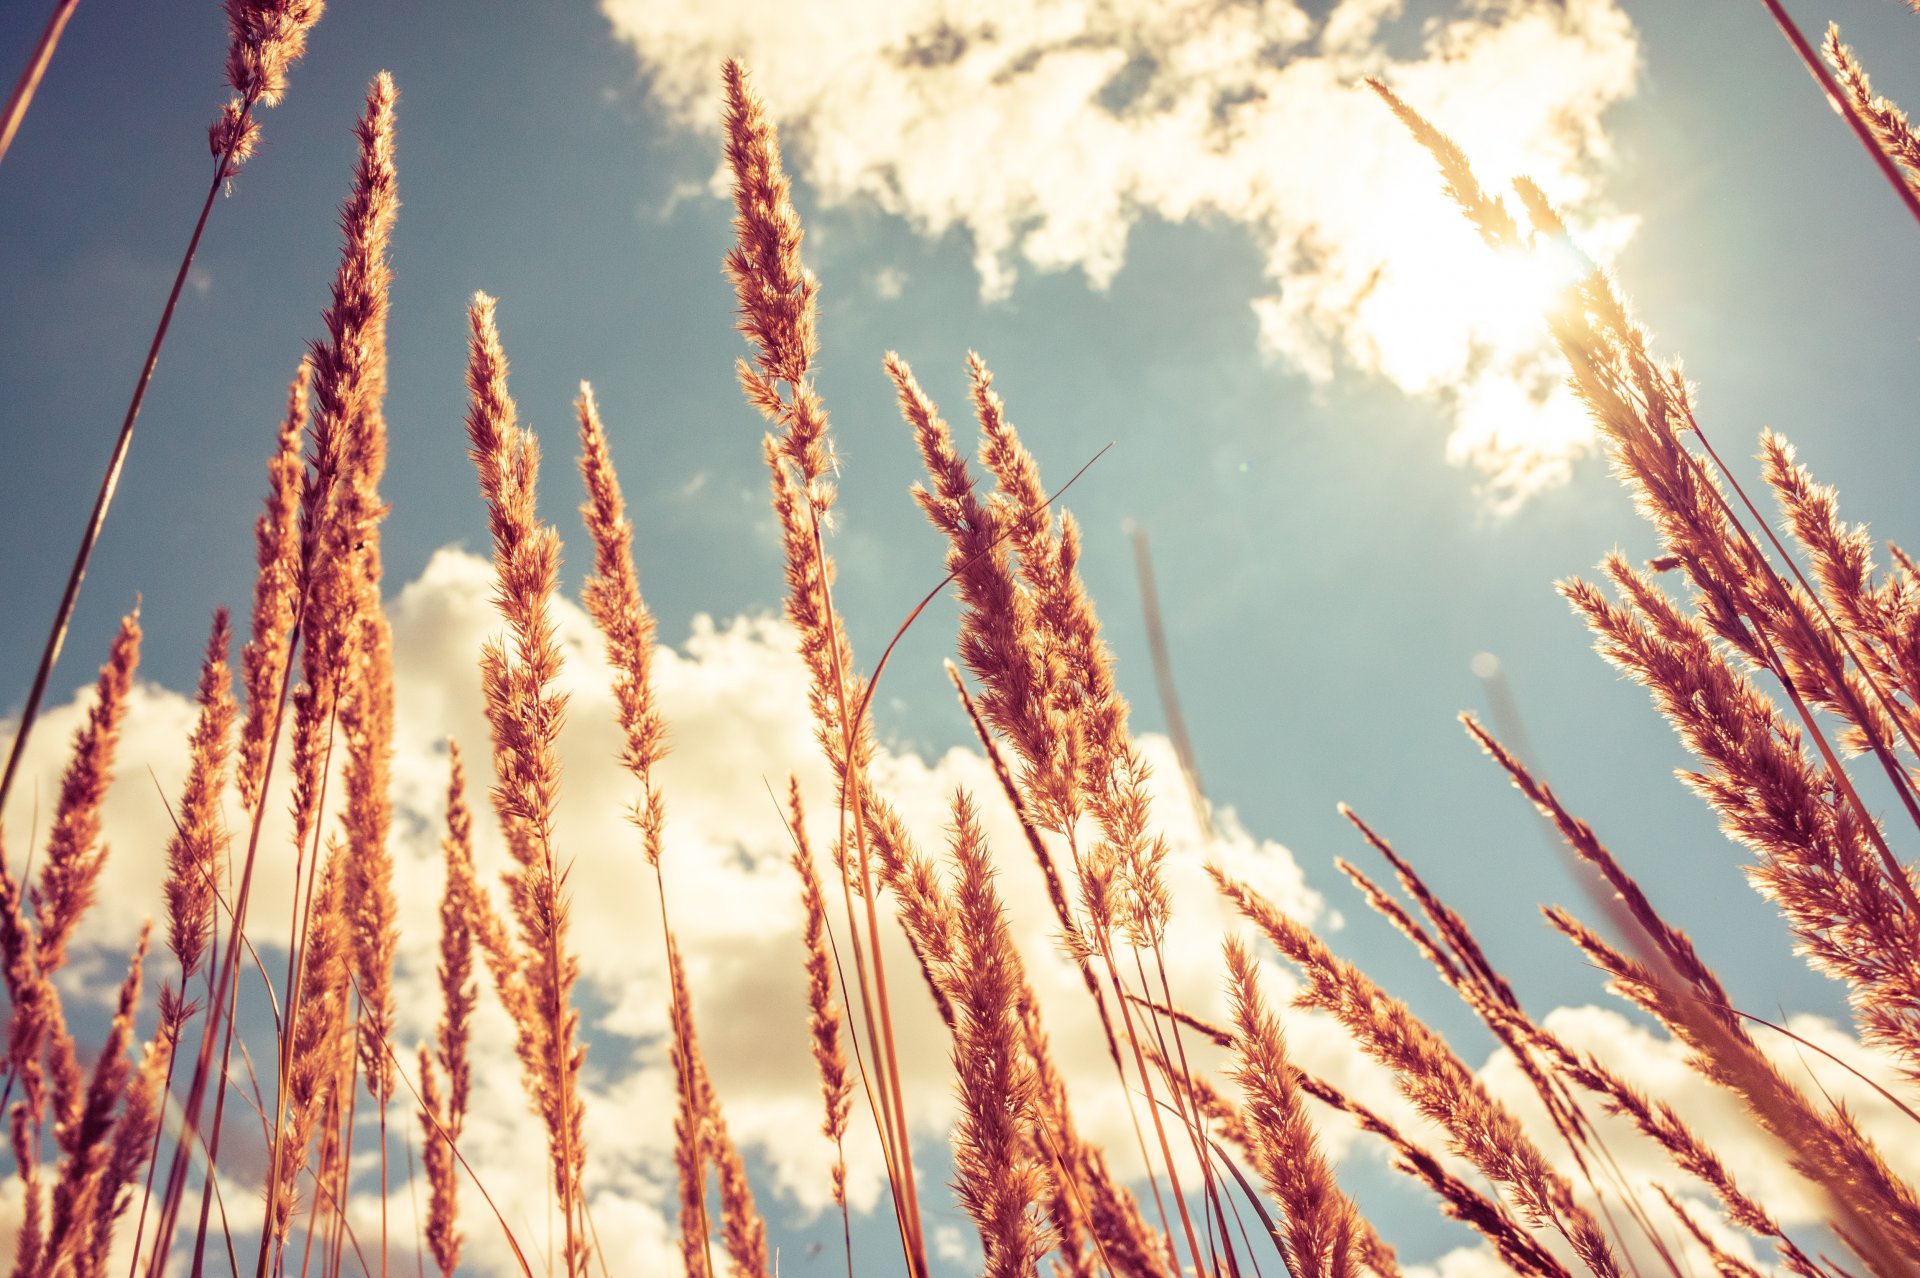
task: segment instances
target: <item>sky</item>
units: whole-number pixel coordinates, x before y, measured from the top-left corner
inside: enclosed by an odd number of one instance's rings
[[[1686,756],[1644,697],[1596,658],[1552,583],[1654,543],[1604,462],[1527,305],[1540,282],[1484,256],[1413,143],[1357,79],[1376,73],[1460,142],[1490,182],[1537,177],[1698,386],[1703,426],[1746,479],[1759,430],[1782,429],[1852,517],[1912,546],[1915,261],[1906,214],[1755,3],[1511,0],[1507,3],[844,0],[811,6],[647,0],[526,6],[336,5],[213,217],[159,366],[7,829],[15,852],[56,786],[62,751],[118,616],[139,600],[146,650],[108,821],[114,861],[70,988],[92,1000],[157,898],[167,796],[178,792],[196,663],[214,606],[245,607],[264,466],[295,360],[320,330],[365,84],[386,69],[400,88],[385,551],[400,693],[396,855],[406,917],[402,988],[420,995],[403,1035],[427,1031],[446,737],[485,755],[474,655],[491,632],[485,522],[462,429],[466,298],[495,294],[516,400],[547,451],[540,499],[569,546],[568,595],[585,571],[570,403],[582,378],[595,386],[631,506],[670,730],[668,879],[707,1051],[791,1272],[830,1272],[838,1243],[820,1212],[827,1159],[804,1049],[798,906],[764,779],[826,793],[780,608],[782,581],[753,412],[738,396],[717,101],[721,58],[744,58],[782,131],[822,303],[820,379],[841,457],[836,600],[867,668],[941,571],[942,545],[907,496],[919,470],[880,361],[897,350],[967,439],[965,353],[978,350],[1051,485],[1112,444],[1066,499],[1087,533],[1083,568],[1159,780],[1158,814],[1176,851],[1177,989],[1218,1012],[1222,915],[1198,870],[1208,854],[1243,868],[1510,1082],[1510,1067],[1332,867],[1366,852],[1334,808],[1350,802],[1464,912],[1531,1008],[1578,1040],[1626,1046],[1648,1081],[1736,1126],[1539,918],[1536,905],[1582,899],[1530,812],[1458,728],[1458,711],[1484,712],[1492,653],[1540,769],[1717,964],[1737,999],[1834,1044],[1848,1037],[1838,991],[1792,956],[1781,924],[1740,878],[1743,855],[1671,776]],[[217,4],[80,5],[0,177],[0,715],[16,715],[114,431],[210,171],[203,130],[224,94]],[[597,1224],[641,1256],[669,1247],[664,1003],[648,882],[628,832],[606,668],[582,613],[565,606],[570,718],[562,828],[572,850],[588,1002]],[[875,699],[885,785],[931,848],[953,785],[994,795],[943,673],[956,613],[943,602],[906,633]],[[1016,928],[1059,1023],[1087,1127],[1118,1144],[1125,1119],[1040,913],[1014,889]],[[1807,31],[1836,19],[1884,93],[1920,105],[1920,20],[1890,0],[1791,4]],[[1129,534],[1150,538],[1173,670],[1218,830],[1196,827],[1163,736]],[[1366,1147],[1342,1139],[1343,1165],[1411,1259],[1458,1278],[1480,1262]],[[508,1157],[531,1128],[496,1024],[475,1148],[500,1160],[495,1190],[537,1220],[540,1172]],[[920,1156],[938,1181],[950,1106],[944,1050],[922,1008],[909,1052]],[[1301,1021],[1298,1050],[1375,1098],[1388,1094],[1323,1026]],[[19,64],[44,18],[40,4],[0,9],[0,68]],[[950,1273],[978,1262],[964,1216],[944,1202],[933,1213]],[[504,1272],[505,1254],[471,1214],[475,1272]],[[880,1187],[872,1150],[856,1146],[854,1188],[869,1210]],[[989,826],[1017,884],[1017,833],[996,810]],[[271,868],[265,908],[285,899],[287,869]]]

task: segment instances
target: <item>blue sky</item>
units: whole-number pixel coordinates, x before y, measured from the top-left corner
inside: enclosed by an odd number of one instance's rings
[[[376,70],[400,86],[386,554],[390,593],[422,578],[443,546],[484,547],[485,528],[462,433],[465,298],[495,293],[521,413],[547,443],[544,509],[571,546],[570,590],[588,557],[576,517],[570,401],[582,377],[596,387],[635,518],[641,581],[666,643],[684,648],[700,614],[728,622],[778,610],[781,585],[752,416],[733,383],[732,295],[720,273],[731,207],[713,194],[717,117],[704,109],[723,52],[746,55],[788,136],[809,264],[823,280],[821,382],[844,458],[837,599],[868,664],[939,571],[941,548],[905,494],[918,472],[879,360],[895,348],[963,429],[966,350],[980,350],[1048,479],[1057,484],[1111,441],[1068,500],[1087,532],[1086,572],[1141,731],[1161,729],[1125,526],[1150,532],[1178,686],[1212,800],[1235,811],[1252,848],[1281,843],[1345,922],[1333,944],[1454,1027],[1454,1009],[1338,879],[1331,858],[1364,852],[1333,810],[1349,801],[1459,903],[1532,1006],[1575,1006],[1601,998],[1592,973],[1538,921],[1535,903],[1577,898],[1526,809],[1458,730],[1456,712],[1485,706],[1473,654],[1497,653],[1543,770],[1706,950],[1754,1010],[1837,1014],[1835,990],[1788,955],[1784,931],[1737,875],[1742,856],[1669,775],[1684,759],[1669,729],[1595,657],[1551,585],[1615,548],[1650,554],[1651,538],[1596,455],[1507,484],[1446,454],[1462,410],[1387,373],[1403,326],[1446,334],[1453,306],[1384,315],[1326,337],[1310,313],[1277,330],[1255,306],[1339,293],[1339,272],[1301,256],[1302,218],[1332,260],[1348,249],[1345,191],[1375,192],[1366,217],[1394,226],[1403,165],[1427,171],[1375,102],[1335,82],[1354,66],[1409,67],[1396,83],[1443,127],[1548,135],[1516,87],[1559,79],[1574,146],[1559,176],[1618,245],[1615,268],[1663,353],[1684,355],[1709,432],[1731,460],[1771,424],[1878,534],[1912,545],[1915,260],[1907,217],[1756,4],[1412,5],[1333,60],[1315,114],[1264,113],[1232,160],[1262,166],[1259,182],[1174,164],[1181,143],[1075,108],[1102,129],[1055,128],[1037,78],[1029,117],[996,98],[915,100],[943,85],[866,58],[874,16],[851,4],[769,16],[756,6],[587,5],[335,5],[212,223],[160,366],[50,701],[62,704],[91,678],[118,614],[142,597],[147,680],[187,691],[212,607],[245,605],[262,473],[287,379],[325,304],[360,98]],[[0,539],[0,713],[17,713],[76,535],[209,170],[203,131],[218,101],[225,36],[217,5],[81,5],[0,177]],[[932,763],[968,738],[941,671],[954,617],[931,609],[896,653],[877,707],[883,737]],[[1889,0],[1792,6],[1809,32],[1834,17],[1888,95],[1920,104],[1920,21]],[[1577,35],[1486,60],[1467,78],[1432,54],[1441,18],[1492,31],[1532,19]],[[1177,17],[1140,4],[1130,35],[1231,33],[1226,6]],[[38,4],[0,10],[0,66],[18,63],[43,19]],[[1628,64],[1586,81],[1537,61],[1584,51]],[[1391,148],[1335,167],[1324,154],[1347,130]],[[1271,56],[1303,76],[1316,57],[1309,41]],[[1450,1238],[1417,1226],[1408,1254],[1423,1260]],[[847,60],[808,80],[812,50],[843,50]],[[1336,354],[1318,371],[1300,345],[1317,332]],[[899,21],[936,27],[931,6],[899,6]],[[1330,3],[1299,10],[1318,40]],[[1070,27],[1079,5],[1044,10]]]

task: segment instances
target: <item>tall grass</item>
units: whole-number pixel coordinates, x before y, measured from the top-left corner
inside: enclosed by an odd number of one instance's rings
[[[961,608],[954,683],[992,765],[998,793],[954,793],[945,830],[910,829],[877,776],[870,703],[887,658],[863,668],[835,602],[830,532],[839,463],[817,370],[817,295],[773,124],[744,67],[723,68],[737,242],[726,260],[748,349],[738,381],[768,427],[762,445],[815,737],[834,781],[834,838],[818,856],[793,783],[783,803],[805,921],[807,1010],[847,1267],[930,1273],[928,1150],[913,1148],[898,1010],[904,984],[923,980],[946,1027],[955,1099],[953,1199],[977,1225],[987,1274],[1122,1278],[1399,1277],[1391,1224],[1370,1220],[1324,1148],[1330,1124],[1352,1120],[1509,1270],[1539,1277],[1756,1272],[1726,1241],[1745,1237],[1801,1278],[1920,1273],[1920,1196],[1845,1107],[1764,1050],[1761,1028],[1586,824],[1477,721],[1466,729],[1593,875],[1597,921],[1552,909],[1548,919],[1674,1042],[1820,1196],[1822,1225],[1790,1233],[1683,1115],[1531,1016],[1466,925],[1387,839],[1349,813],[1399,890],[1340,866],[1510,1053],[1532,1095],[1499,1093],[1406,1004],[1223,866],[1212,878],[1249,930],[1221,937],[1231,1024],[1215,1025],[1177,1004],[1168,973],[1169,849],[1080,566],[1082,531],[1043,482],[980,356],[966,370],[980,442],[971,459],[903,359],[884,364],[928,475],[912,496],[947,544],[944,569]],[[179,1262],[266,1274],[456,1270],[475,1235],[501,1230],[524,1272],[628,1273],[598,1240],[569,866],[580,856],[642,856],[658,890],[674,1104],[654,1117],[674,1138],[682,1264],[692,1277],[775,1273],[765,1222],[700,1046],[694,996],[662,868],[666,795],[656,769],[671,733],[652,683],[654,634],[599,406],[585,384],[576,406],[594,566],[583,600],[604,641],[633,802],[631,848],[567,848],[559,838],[563,650],[554,619],[561,540],[535,506],[541,444],[518,420],[493,298],[476,294],[469,313],[467,433],[489,522],[501,633],[476,654],[492,743],[488,803],[471,807],[459,748],[450,751],[437,960],[443,1004],[431,1042],[395,1042],[392,772],[394,669],[380,573],[388,239],[397,212],[396,89],[384,74],[370,86],[324,339],[299,362],[271,466],[237,706],[226,614],[213,620],[160,903],[177,970],[160,983],[154,1036],[139,1044],[144,932],[89,1068],[53,979],[102,876],[101,811],[138,655],[138,618],[122,623],[73,749],[37,872],[0,859],[9,1142],[23,1197],[15,1275],[162,1274]],[[1523,179],[1509,201],[1479,185],[1469,156],[1386,85],[1373,85],[1491,249],[1574,262],[1547,323],[1618,472],[1663,545],[1646,567],[1611,555],[1595,581],[1561,583],[1603,657],[1642,685],[1697,759],[1686,779],[1756,861],[1752,873],[1814,963],[1847,986],[1860,1038],[1898,1063],[1901,1114],[1920,1078],[1920,897],[1897,847],[1920,828],[1920,569],[1897,547],[1889,570],[1782,438],[1763,439],[1764,480],[1782,514],[1776,533],[1706,439],[1677,366],[1655,354],[1614,278],[1581,255],[1552,204]],[[1015,815],[1102,1034],[1145,1172],[1131,1184],[1081,1129],[1008,908],[980,812],[1004,802]],[[485,998],[511,1020],[526,1104],[543,1125],[554,1240],[515,1236],[466,1154],[473,1018]],[[1321,1010],[1386,1071],[1426,1125],[1411,1132],[1296,1063],[1260,974],[1263,946],[1299,971],[1297,1007]],[[251,145],[253,108],[273,100],[319,6],[232,5],[236,101],[216,125],[217,185]],[[1905,118],[1830,33],[1835,95],[1908,201],[1920,154]],[[900,1259],[856,1255],[845,1158],[857,1124],[876,1135]],[[1601,1134],[1595,1111],[1622,1116],[1721,1207],[1722,1225],[1628,1179]],[[429,1200],[420,1238],[391,1236],[392,1159],[414,1125],[389,1112],[413,1103]],[[297,891],[284,934],[248,912],[259,856],[288,856]],[[229,1102],[259,1105],[266,1165],[239,1168],[221,1137]],[[513,859],[501,906],[473,868],[475,822],[491,818]],[[222,1179],[263,1199],[258,1228],[227,1225]],[[347,1201],[369,1191],[378,1166],[379,1239],[355,1234]],[[291,846],[262,848],[268,802],[292,804]],[[1870,809],[1849,769],[1868,769],[1897,805],[1891,821]],[[285,971],[270,973],[255,944],[285,951]],[[222,818],[230,775],[242,820]]]

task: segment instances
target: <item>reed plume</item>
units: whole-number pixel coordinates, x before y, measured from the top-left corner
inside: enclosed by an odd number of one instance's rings
[[[762,441],[786,563],[786,616],[795,628],[809,676],[809,702],[819,742],[840,787],[841,855],[853,846],[841,877],[857,980],[867,1022],[877,1124],[892,1186],[905,1259],[914,1278],[926,1278],[927,1265],[916,1181],[910,1152],[875,896],[878,885],[891,886],[917,854],[898,815],[865,784],[873,744],[864,683],[855,672],[850,644],[830,598],[834,567],[822,540],[836,491],[828,472],[837,470],[825,408],[812,384],[818,280],[800,262],[801,229],[773,127],[741,64],[731,59],[724,65],[726,157],[734,182],[736,238],[725,264],[738,298],[738,328],[755,347],[754,361],[739,361],[736,370],[746,398],[776,430]],[[856,890],[864,903],[866,933],[863,941],[851,902]]]
[[[95,1234],[103,1202],[111,1203],[120,1186],[109,1181],[114,1169],[115,1133],[131,1080],[137,1077],[127,1058],[140,996],[142,967],[147,951],[150,928],[143,925],[121,988],[115,1013],[88,1084],[83,1104],[66,1122],[56,1126],[56,1137],[64,1156],[54,1191],[48,1229],[38,1270],[52,1277],[84,1273],[105,1245]]]
[[[305,1168],[316,1128],[320,1125],[340,1073],[343,1031],[352,1024],[348,1015],[348,965],[342,855],[338,844],[331,844],[320,870],[300,965],[301,985],[297,1005],[290,1002],[292,1020],[287,1037],[287,1085],[282,1118],[274,1140],[274,1181],[270,1184],[268,1226],[276,1253],[285,1246],[298,1193],[299,1173]]]
[[[1881,151],[1899,165],[1910,188],[1920,189],[1920,143],[1906,115],[1895,103],[1873,92],[1870,79],[1851,48],[1841,42],[1838,24],[1829,23],[1822,45],[1822,53],[1841,83],[1856,112],[1864,120]]]
[[[224,7],[229,26],[230,42],[226,66],[227,80],[235,95],[220,111],[209,133],[211,152],[222,158],[228,175],[249,158],[257,146],[259,125],[252,112],[256,106],[276,106],[285,93],[289,70],[304,54],[309,33],[324,11],[324,0],[225,0]]]
[[[313,985],[303,967],[311,952],[321,816],[336,733],[343,711],[356,719],[364,747],[370,738],[360,666],[371,622],[363,615],[368,593],[358,535],[370,517],[385,443],[379,408],[385,389],[384,339],[391,278],[386,256],[397,209],[393,147],[395,86],[384,71],[371,82],[357,126],[354,180],[340,215],[344,243],[323,319],[328,337],[309,346],[308,404],[312,443],[300,489],[296,590],[285,659],[261,655],[262,669],[280,668],[281,698],[287,695],[293,647],[299,648],[302,686],[292,693],[293,842],[298,883],[288,945],[285,1022],[297,1031],[303,998]],[[220,1072],[224,1076],[232,1047],[239,939],[245,932],[263,814],[256,805],[234,904],[233,938],[224,952],[217,994],[186,1105],[190,1126],[197,1119],[212,1061],[211,1035],[224,1019]],[[368,802],[378,790],[361,748],[348,839],[366,849],[371,832]],[[271,468],[267,519],[272,525],[274,574],[285,553],[283,499],[287,462]],[[282,1132],[292,1098],[292,1032],[282,1034],[272,1131]],[[336,919],[349,970],[372,936],[363,904]],[[267,1183],[267,1220],[285,1220],[275,1197],[294,1174],[276,1136]],[[256,582],[256,641],[279,632],[274,605],[279,586]],[[177,1151],[154,1257],[166,1254],[184,1162],[185,1144]],[[283,711],[276,705],[272,724],[264,724],[263,787]],[[222,1130],[226,1089],[218,1090],[208,1148],[217,1154]],[[271,1247],[284,1245],[284,1226],[263,1236],[256,1266],[264,1277]],[[301,393],[297,376],[280,442],[299,413]],[[204,1249],[211,1192],[209,1177],[195,1252]],[[342,866],[340,909],[349,909],[348,869]],[[257,559],[269,552],[256,529]]]
[[[1645,576],[1614,555],[1603,566],[1626,602],[1616,606],[1587,582],[1570,582],[1562,590],[1594,631],[1601,655],[1651,691],[1658,706],[1709,770],[1686,773],[1684,778],[1720,816],[1726,831],[1760,856],[1749,877],[1786,913],[1814,965],[1844,979],[1864,1036],[1893,1052],[1908,1077],[1920,1077],[1920,920],[1883,875],[1862,818],[1844,798],[1831,771],[1806,757],[1801,734],[1750,681],[1715,652],[1701,623],[1681,611]]]
[[[167,849],[168,872],[165,886],[169,945],[181,965],[180,990],[184,994],[189,980],[198,971],[213,937],[216,892],[227,852],[228,836],[221,809],[234,713],[228,657],[230,637],[227,613],[217,609],[202,668],[197,696],[199,712],[189,744],[189,774],[175,814],[175,828]]]
[[[463,1129],[472,1084],[468,1048],[477,990],[472,974],[474,896],[476,889],[472,857],[472,819],[465,800],[465,776],[458,745],[449,740],[450,775],[446,805],[446,834],[441,841],[447,865],[446,884],[440,907],[440,953],[437,974],[444,1004],[433,1051],[422,1047],[420,1057],[423,1142],[422,1155],[430,1194],[426,1236],[431,1253],[444,1278],[451,1278],[458,1266],[463,1240],[458,1227],[458,1182],[453,1153]]]
[[[810,1048],[820,1077],[825,1116],[821,1131],[835,1146],[835,1160],[831,1174],[832,1199],[845,1217],[847,1211],[844,1142],[854,1085],[841,1044],[842,1013],[833,993],[835,966],[823,892],[805,830],[805,817],[797,778],[790,778],[788,802],[789,825],[796,845],[790,861],[800,879],[802,904],[806,918],[803,934],[806,956],[804,963],[808,984]]]
[[[559,774],[554,745],[567,699],[553,688],[562,661],[550,614],[559,561],[559,537],[536,517],[534,502],[539,450],[534,436],[519,427],[507,384],[507,367],[494,318],[495,299],[477,293],[469,310],[470,330],[468,438],[488,511],[497,578],[495,601],[510,633],[483,646],[481,671],[497,781],[491,793],[516,865],[508,880],[510,907],[519,931],[517,990],[502,994],[516,1015],[517,1047],[533,1108],[547,1125],[549,1153],[565,1234],[564,1266],[570,1275],[583,1273],[587,1262],[580,1181],[584,1165],[584,1110],[579,1097],[579,1072],[585,1056],[577,1044],[579,1018],[570,1001],[579,966],[565,944],[570,907],[563,869],[552,843]]]
[[[65,963],[67,942],[93,899],[108,851],[100,842],[102,804],[112,779],[114,759],[139,658],[141,634],[137,609],[123,618],[96,683],[94,703],[74,735],[69,761],[63,773],[43,863],[31,892],[38,935],[37,962],[44,974],[50,975]]]
[[[1245,885],[1209,867],[1220,891],[1278,950],[1300,967],[1309,984],[1296,1003],[1329,1011],[1362,1049],[1395,1071],[1398,1086],[1420,1111],[1448,1132],[1451,1147],[1509,1193],[1530,1225],[1552,1228],[1562,1234],[1595,1278],[1617,1278],[1619,1267],[1612,1246],[1588,1212],[1575,1201],[1571,1187],[1501,1102],[1495,1099],[1439,1037],[1352,965],[1338,960],[1312,932],[1285,916]]]
[[[24,1180],[30,1207],[37,1182],[39,1136],[48,1101],[46,1086],[50,1072],[54,1088],[53,1103],[56,1124],[72,1113],[81,1079],[73,1042],[68,1031],[61,996],[38,964],[36,939],[24,912],[22,888],[0,857],[0,958],[4,958],[4,980],[12,1009],[7,1028],[7,1070],[20,1083],[24,1099],[14,1105],[10,1117],[10,1137],[16,1149],[16,1170]]]
[[[1040,1205],[1053,1195],[1048,1166],[1032,1152],[1042,1143],[1033,1137],[1037,1080],[1027,1049],[1019,1008],[1021,973],[998,892],[993,885],[990,853],[970,798],[962,791],[952,801],[951,850],[955,876],[952,898],[953,957],[943,974],[956,1015],[952,1056],[962,1113],[953,1133],[956,1196],[977,1224],[984,1252],[984,1272],[994,1278],[1015,1278],[1032,1272],[1037,1259],[1054,1245]]]
[[[650,680],[654,621],[641,595],[632,554],[632,526],[625,513],[625,504],[591,386],[583,381],[576,405],[580,426],[581,454],[579,466],[589,496],[580,511],[595,548],[594,572],[582,586],[582,603],[604,636],[610,665],[617,673],[614,692],[625,740],[622,762],[643,784],[643,799],[636,813],[650,862],[658,863],[662,800],[651,779],[651,768],[665,748],[665,730]]]
[[[1228,936],[1225,949],[1235,1028],[1236,1062],[1233,1072],[1246,1097],[1245,1120],[1257,1167],[1285,1214],[1284,1232],[1278,1241],[1293,1278],[1348,1278],[1358,1266],[1358,1210],[1338,1186],[1319,1148],[1297,1084],[1297,1071],[1288,1058],[1280,1026],[1262,1000],[1252,956],[1238,937]]]
[[[768,1278],[766,1227],[755,1203],[741,1155],[732,1141],[700,1048],[678,945],[668,936],[668,959],[673,1025],[672,1053],[677,1086],[684,1089],[683,1103],[675,1118],[676,1164],[680,1176],[682,1251],[689,1275],[710,1275],[712,1271],[705,1201],[707,1164],[716,1169],[720,1197],[722,1239],[733,1278]]]
[[[345,748],[343,822],[348,859],[344,886],[349,962],[358,999],[358,1068],[376,1105],[382,1185],[388,1182],[388,1111],[395,1087],[394,1057],[388,1045],[394,1023],[392,977],[397,933],[390,847],[394,688],[391,628],[382,607],[380,525],[386,510],[377,489],[386,463],[387,442],[382,403],[386,388],[386,329],[390,274],[383,258],[375,260],[369,294],[377,301],[364,315],[363,393],[345,424],[348,431],[347,481],[338,490],[337,522],[352,557],[344,572],[352,619],[346,642],[347,674],[339,701],[338,723]],[[369,123],[364,127],[370,194],[392,217],[398,206],[393,148],[395,91],[390,77],[382,73],[369,96]],[[380,1262],[385,1269],[389,1249],[387,1195],[382,1191]]]
[[[241,656],[247,710],[240,735],[236,779],[243,807],[250,813],[260,804],[270,734],[278,723],[282,690],[289,662],[288,639],[295,621],[300,575],[300,514],[302,481],[304,476],[303,440],[308,424],[312,363],[303,357],[289,386],[287,410],[278,431],[275,452],[268,465],[268,491],[264,510],[255,522],[256,571],[248,639]]]

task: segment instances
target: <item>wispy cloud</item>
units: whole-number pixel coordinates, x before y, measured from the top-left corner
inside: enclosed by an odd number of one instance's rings
[[[1262,349],[1316,383],[1349,366],[1441,403],[1451,425],[1448,456],[1479,469],[1495,502],[1510,502],[1562,478],[1591,440],[1533,317],[1517,316],[1514,289],[1489,285],[1485,253],[1439,192],[1429,161],[1357,81],[1378,73],[1458,138],[1493,183],[1526,172],[1576,212],[1573,221],[1604,256],[1631,227],[1594,203],[1608,148],[1603,113],[1633,91],[1638,57],[1635,31],[1614,0],[1540,0],[1447,4],[1424,16],[1403,14],[1399,0],[1344,0],[1320,18],[1296,4],[1177,3],[1172,0],[977,0],[858,0],[826,6],[777,5],[767,0],[601,0],[616,33],[631,44],[657,103],[686,126],[713,131],[719,119],[714,68],[724,55],[745,58],[783,127],[792,161],[824,203],[873,202],[933,238],[957,227],[969,233],[984,296],[1005,296],[1023,269],[1079,269],[1099,289],[1123,267],[1131,226],[1144,217],[1225,221],[1244,227],[1262,251],[1265,293],[1255,302]]]

